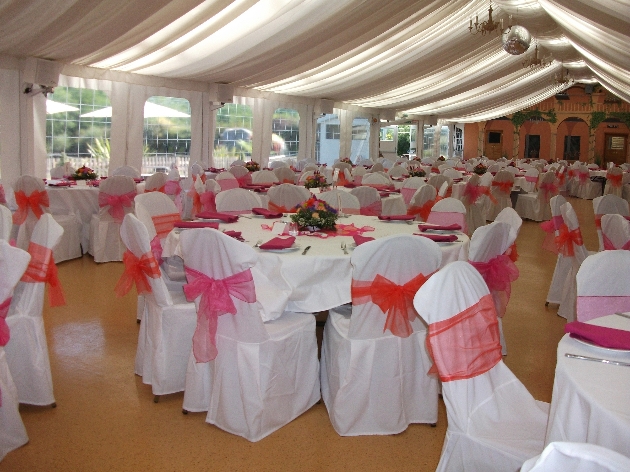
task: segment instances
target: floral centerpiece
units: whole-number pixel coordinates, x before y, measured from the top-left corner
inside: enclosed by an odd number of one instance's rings
[[[439,156],[437,160],[437,161],[442,162],[446,161],[445,157],[443,156]]]
[[[98,175],[94,171],[94,170],[84,165],[83,165],[74,172],[70,177],[70,179],[75,180],[93,180],[98,178]]]
[[[339,162],[346,163],[352,165],[354,165],[353,164],[350,158],[346,157],[339,159]]]
[[[317,199],[313,196],[308,200],[301,204],[295,207],[297,212],[291,215],[291,220],[296,223],[300,229],[308,229],[312,231],[319,230],[334,230],[339,213],[325,202]]]
[[[426,173],[424,169],[417,167],[419,168],[412,168],[408,170],[409,177],[425,177],[426,175]]]
[[[312,176],[307,177],[304,182],[304,186],[307,188],[319,188],[328,187],[330,184],[327,183],[324,176],[318,172],[314,172]]]
[[[244,166],[249,172],[255,172],[260,170],[260,164],[257,162],[253,161],[249,161],[245,163]]]
[[[484,165],[480,163],[473,168],[473,172],[476,174],[481,175],[485,174],[487,170],[487,167]]]

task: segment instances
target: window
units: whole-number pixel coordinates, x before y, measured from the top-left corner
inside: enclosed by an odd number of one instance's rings
[[[366,140],[369,132],[369,128],[365,126],[361,125],[357,126],[353,126],[352,133],[352,139],[355,140]]]
[[[326,114],[319,117],[317,121],[316,139],[315,146],[315,156],[318,163],[332,165],[339,156],[340,148],[340,128],[339,119],[337,114]]]
[[[166,172],[176,165],[182,176],[187,176],[190,156],[191,129],[190,104],[187,99],[172,97],[155,96],[150,98],[145,102],[144,115],[144,149],[141,174],[152,174],[157,171]]]
[[[380,129],[380,141],[393,141],[394,139],[394,128],[390,126],[391,127],[384,127]]]
[[[293,109],[288,109],[280,108],[275,110],[272,121],[272,141],[271,160],[282,159],[286,157],[294,157],[298,155],[299,147],[299,125],[300,117],[298,112]]]
[[[237,104],[227,104],[217,111],[213,158],[215,167],[226,168],[234,161],[239,159],[248,160],[251,158],[252,149],[253,123],[253,114],[250,106]]]
[[[352,136],[350,158],[353,162],[369,158],[369,140],[370,124],[369,119],[363,118],[354,118],[352,125]]]
[[[455,127],[454,146],[454,152],[455,152],[457,156],[461,156],[463,151],[463,131],[460,127]]]
[[[580,136],[572,136],[568,135],[570,136],[565,136],[564,143],[564,159],[569,160],[579,160],[580,156]]]
[[[422,157],[436,157],[436,152],[444,156],[448,155],[449,132],[448,126],[443,126],[439,128],[436,126],[432,126],[424,128],[423,143],[423,150]],[[435,143],[436,139],[439,139],[439,149],[435,151]]]
[[[501,142],[502,133],[498,132],[489,132],[488,135],[488,143],[491,144],[500,144]]]
[[[340,139],[340,125],[338,124],[327,124],[326,127],[326,139]]]
[[[538,159],[540,150],[540,135],[529,135],[529,134],[525,136],[525,158]]]
[[[58,86],[52,95],[48,96],[47,105],[46,134],[47,172],[48,177],[51,168],[68,161],[74,169],[85,165],[93,169],[100,176],[107,176],[109,161],[111,118],[110,100],[106,93],[98,90]]]

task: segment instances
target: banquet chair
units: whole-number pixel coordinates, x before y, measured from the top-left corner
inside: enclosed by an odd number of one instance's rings
[[[630,208],[628,202],[620,197],[612,194],[608,194],[593,199],[593,207],[595,220],[595,224],[598,236],[599,246],[599,251],[604,250],[604,243],[602,235],[602,223],[601,221],[604,214],[618,214],[624,216],[630,216]]]
[[[125,271],[115,289],[117,295],[121,296],[131,289],[134,279],[133,275],[138,266],[142,267],[140,283],[136,280],[138,295],[143,295],[145,300],[145,312],[140,326],[134,371],[142,378],[143,383],[152,386],[152,392],[155,396],[154,401],[158,402],[159,396],[179,392],[184,390],[188,357],[192,346],[192,338],[196,323],[196,312],[194,304],[186,301],[183,291],[176,293],[168,291],[157,263],[152,253],[148,231],[142,222],[132,214],[126,214],[120,229],[122,239],[127,249],[125,256]]]
[[[411,304],[414,293],[440,267],[442,256],[438,244],[428,239],[409,235],[394,235],[361,245],[354,250],[350,259],[352,266],[352,304],[330,310],[323,337],[321,361],[321,375],[322,395],[335,431],[342,436],[385,434],[396,434],[402,432],[412,423],[437,423],[438,380],[435,376],[427,373],[431,362],[425,345],[426,327]]]
[[[380,162],[376,162],[371,168],[369,173],[381,172],[385,170],[384,164]],[[393,165],[393,161],[392,164],[390,165]]]
[[[590,180],[590,175],[588,167],[582,164],[577,171],[577,184],[574,188],[575,196],[584,199],[593,199],[602,195],[602,185],[598,182],[594,182]]]
[[[294,171],[290,167],[286,166],[278,167],[272,169],[277,178],[280,183],[296,184],[296,175]]]
[[[4,346],[11,342],[9,329],[5,319],[14,289],[23,275],[29,263],[30,255],[21,249],[10,246],[5,240],[0,240],[0,272],[4,275],[0,279],[0,412],[0,462],[7,453],[27,443],[28,436],[19,412],[19,404],[17,390],[7,363]]]
[[[238,188],[234,188],[232,189],[220,192],[216,197],[216,208],[218,212],[225,212],[235,214],[251,213],[251,208],[260,208],[262,205],[261,200],[257,194],[249,190]]]
[[[403,181],[402,187],[400,189],[400,193],[404,200],[406,205],[409,206],[412,198],[418,189],[426,184],[424,177],[409,177]]]
[[[110,177],[115,176],[126,176],[130,177],[134,179],[140,179],[141,175],[140,171],[136,168],[132,166],[128,165],[124,165],[116,168],[110,173]]]
[[[603,243],[603,249],[606,250],[619,249],[630,250],[630,221],[623,216],[618,214],[608,214],[602,216],[601,223],[601,227]]]
[[[51,169],[50,171],[50,175],[51,179],[64,179],[65,176],[71,175],[72,171],[70,174],[66,174],[66,170],[64,166],[62,164],[61,166],[57,166]]]
[[[382,214],[383,206],[381,198],[378,190],[372,187],[360,185],[361,186],[351,189],[349,193],[357,198],[360,205],[360,209],[359,211],[361,215],[372,216],[378,216]]]
[[[366,168],[362,165],[359,165],[353,169],[351,173],[353,180],[353,182],[357,185],[361,185],[362,183],[363,176],[367,174],[368,173]]]
[[[252,175],[247,168],[241,165],[232,165],[228,171],[236,178],[240,187],[252,184]]]
[[[12,213],[5,205],[0,205],[0,240],[4,241],[9,242],[12,229]]]
[[[192,177],[188,177],[180,180],[179,184],[180,184],[181,191],[179,195],[181,200],[181,213],[182,219],[192,219],[194,212],[193,206],[195,193],[198,193],[196,186],[195,188],[196,181],[194,181]]]
[[[238,188],[240,186],[238,180],[233,174],[228,171],[224,171],[219,173],[215,178],[216,182],[220,185],[222,191]]]
[[[381,214],[383,216],[396,216],[407,215],[407,207],[401,195],[395,194],[389,196],[382,199],[382,203],[383,207]]]
[[[485,471],[516,471],[524,461],[543,451],[549,405],[535,400],[519,380],[502,361],[497,318],[490,292],[479,272],[467,262],[457,261],[449,264],[433,275],[419,290],[413,299],[415,308],[428,325],[427,343],[442,384],[442,394],[447,412],[448,426],[437,471]]]
[[[396,165],[391,168],[387,172],[390,178],[397,178],[406,177],[408,176],[408,172],[406,168],[401,165]]]
[[[626,250],[607,250],[589,256],[584,260],[576,274],[577,294],[577,302],[576,307],[577,321],[586,322],[596,318],[620,312],[630,312],[630,287],[627,282],[630,278],[630,252]]]
[[[427,220],[432,208],[435,204],[437,200],[437,191],[432,185],[423,185],[415,192],[411,200],[407,209],[407,214],[414,215],[416,216],[416,220],[425,221]]]
[[[249,246],[212,229],[195,229],[181,233],[180,242],[189,283],[185,290],[190,300],[194,298],[198,313],[198,321],[188,365],[183,407],[185,411],[207,411],[206,422],[253,442],[260,440],[291,421],[315,404],[320,398],[319,367],[314,315],[280,310],[273,320],[262,322],[260,297],[267,289],[259,290],[255,267],[259,258],[256,251]],[[227,289],[218,299],[212,287],[214,281],[222,281]]]
[[[613,167],[607,171],[606,179],[606,183],[604,189],[604,195],[612,194],[622,198],[623,174],[623,170],[619,167]]]
[[[168,175],[162,172],[157,172],[149,176],[145,179],[145,183],[144,192],[151,192],[155,191],[164,192],[166,183],[168,179]]]
[[[253,173],[252,178],[252,184],[274,184],[279,182],[279,181],[274,172],[270,170],[264,169]]]
[[[491,198],[487,199],[486,218],[487,220],[494,221],[499,212],[506,208],[512,208],[511,195],[512,189],[514,185],[514,174],[513,174],[507,170],[500,170],[494,177],[491,186],[491,194],[496,202],[493,202]]]
[[[6,358],[16,386],[20,403],[42,406],[47,405],[56,406],[53,391],[53,385],[44,322],[42,314],[46,284],[50,285],[48,292],[50,306],[58,306],[66,304],[57,273],[54,258],[51,250],[62,237],[63,229],[49,214],[43,214],[34,227],[28,250],[31,259],[24,275],[16,287],[12,299],[6,321],[11,333],[11,342],[5,346]]]
[[[304,170],[300,175],[298,179],[298,184],[303,185],[307,178],[312,176],[315,175],[316,170]]]
[[[573,259],[564,256],[557,248],[556,239],[562,226],[564,225],[564,221],[562,217],[561,208],[567,201],[562,195],[557,195],[551,198],[550,203],[552,217],[550,221],[540,226],[548,233],[542,247],[558,255],[546,299],[545,307],[551,304],[561,305],[563,298],[563,289],[565,286],[568,275],[572,271]]]
[[[556,183],[556,175],[552,172],[546,172],[541,178],[537,193],[519,194],[515,209],[521,218],[528,219],[539,222],[551,219],[551,212],[549,203],[551,198],[559,193]]]
[[[445,182],[447,185],[447,189],[451,187],[452,181],[446,176],[442,174],[432,174],[428,179],[427,183],[435,187],[438,193]]]
[[[525,182],[521,184],[521,189],[528,193],[534,193],[538,186],[539,177],[539,173],[538,169],[532,168],[528,168],[525,172],[524,178]]]
[[[546,446],[541,454],[529,459],[522,465],[520,472],[554,472],[561,471],[584,472],[625,472],[630,470],[630,458],[612,450],[596,444],[564,442],[552,442]]]
[[[167,175],[167,180],[164,186],[164,192],[175,204],[178,210],[181,214],[183,210],[182,191],[180,180],[180,175],[178,169],[174,168],[176,169],[171,169]]]
[[[577,216],[571,204],[568,202],[563,204],[560,208],[564,224],[560,229],[556,241],[559,251],[567,258],[571,259],[571,265],[564,281],[562,292],[562,299],[558,311],[558,315],[566,319],[570,322],[576,320],[576,275],[583,261],[587,258],[589,254],[583,244],[580,228]]]
[[[509,207],[506,207],[497,215],[494,221],[507,223],[510,227],[511,232],[510,237],[514,245],[517,238],[521,228],[522,224],[522,220],[513,208]]]
[[[486,225],[486,220],[484,212],[484,199],[483,201],[484,192],[488,192],[488,187],[481,185],[481,178],[478,174],[473,174],[465,185],[461,199],[466,209],[466,218],[468,230],[471,234],[479,227]]]
[[[203,167],[199,162],[195,162],[190,166],[188,175],[194,178],[194,179],[198,178],[202,178],[203,181],[205,181],[205,172]]]
[[[511,292],[511,284],[519,277],[519,272],[514,263],[506,253],[514,242],[516,237],[510,225],[502,222],[494,222],[476,230],[471,237],[469,253],[469,261],[481,274],[492,296],[498,319],[502,355],[507,355],[507,349],[502,326],[502,319],[506,312]]]
[[[468,233],[468,230],[466,220],[466,208],[462,202],[452,197],[447,197],[436,202],[433,206],[426,221],[427,223],[442,224],[448,225],[453,224],[459,224],[462,228],[463,232]]]
[[[48,194],[42,180],[32,176],[25,175],[18,178],[14,186],[14,192],[17,209],[13,215],[13,224],[12,235],[16,240],[16,247],[27,250],[33,229],[42,214],[49,213],[49,201]],[[82,257],[81,245],[83,226],[79,216],[73,213],[53,215],[54,220],[63,227],[64,232],[57,246],[52,249],[56,261],[60,262],[71,259]]]
[[[230,167],[237,166],[244,166],[246,163],[246,161],[242,159],[236,159],[238,160],[234,160],[230,165]]]
[[[331,189],[333,190],[326,191],[316,195],[317,199],[324,201],[331,207],[337,210],[341,213],[354,214],[360,214],[360,203],[357,197],[346,191],[338,189]]]
[[[120,226],[125,214],[135,211],[133,205],[136,194],[136,184],[130,176],[117,175],[104,180],[99,187],[99,213],[92,216],[90,224],[90,239],[89,252],[97,263],[116,261],[122,261],[124,245],[120,237]]]
[[[309,199],[312,195],[309,190],[303,187],[287,183],[284,183],[277,186],[273,186],[268,190],[267,195],[269,199],[268,208],[270,210],[283,213],[296,212],[296,207]]]
[[[441,174],[445,176],[451,180],[452,181],[459,180],[463,180],[463,173],[457,170],[452,167],[448,166],[442,172],[441,170]]]
[[[378,172],[373,171],[370,173],[368,173],[363,176],[361,185],[373,187],[379,190],[393,189],[393,183],[390,178],[386,174],[382,174]]]
[[[281,160],[275,160],[271,162],[270,162],[268,167],[270,168],[268,169],[274,170],[278,168],[287,167],[288,169],[289,165],[287,163]]]

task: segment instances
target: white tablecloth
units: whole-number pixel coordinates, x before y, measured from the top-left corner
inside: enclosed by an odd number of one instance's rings
[[[300,251],[279,253],[259,250],[259,262],[257,266],[263,273],[271,273],[272,268],[280,266],[282,275],[290,286],[291,294],[287,310],[312,313],[325,310],[351,302],[350,288],[352,275],[350,256],[352,252],[353,239],[349,236],[337,236],[324,238],[303,235],[296,238],[296,244],[300,246]],[[411,234],[418,231],[417,221],[410,225],[404,222],[382,222],[375,217],[354,215],[347,218],[339,218],[338,223],[348,225],[352,223],[357,227],[371,226],[374,230],[363,235],[379,238],[395,234]],[[220,230],[234,230],[242,232],[242,236],[248,244],[253,245],[259,240],[266,241],[273,237],[271,231],[262,229],[261,225],[273,225],[274,219],[248,218],[242,216],[236,224],[220,224]],[[469,239],[465,234],[458,233],[459,243],[440,243],[443,257],[442,266],[453,260],[468,260]],[[178,244],[178,234],[174,230],[167,238],[164,246],[163,257],[180,255]],[[349,255],[345,255],[340,247],[342,242],[347,243]],[[301,250],[307,246],[312,247],[304,257]]]
[[[558,347],[556,371],[546,439],[546,444],[556,441],[580,442],[601,445],[630,457],[630,367],[610,365],[565,357],[565,353],[630,362],[630,352],[615,352],[601,348],[589,346],[565,335],[560,342]],[[630,331],[630,320],[617,315],[611,315],[593,320],[589,323]]]

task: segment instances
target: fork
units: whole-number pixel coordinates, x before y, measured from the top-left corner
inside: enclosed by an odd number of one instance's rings
[[[255,248],[259,247],[262,243],[263,242],[262,240],[258,240],[253,247]]]

